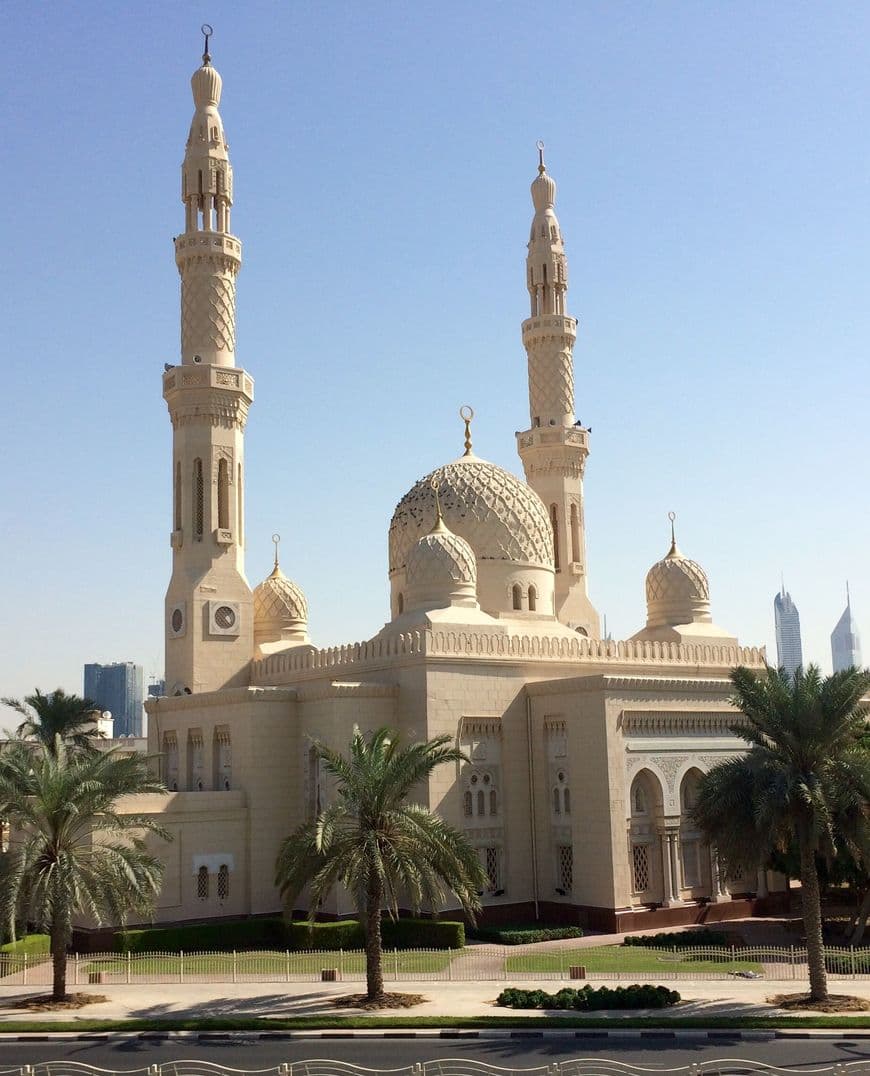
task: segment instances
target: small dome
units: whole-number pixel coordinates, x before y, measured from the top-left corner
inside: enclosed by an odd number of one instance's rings
[[[448,529],[439,513],[434,529],[418,539],[409,552],[406,569],[408,592],[408,609],[424,606],[441,607],[453,604],[476,604],[477,567],[474,553],[469,543]]]
[[[215,68],[208,63],[204,63],[200,68],[195,71],[191,79],[191,85],[194,101],[197,109],[219,105],[222,88],[222,80]]]
[[[302,590],[281,571],[277,563],[271,574],[255,588],[253,593],[254,609],[255,633],[259,634],[263,633],[271,635],[284,629],[303,629],[307,628],[308,612],[308,604]]]
[[[437,469],[418,481],[401,500],[394,511],[389,532],[389,565],[391,573],[406,568],[412,548],[419,538],[427,534],[435,512],[435,494],[433,482],[437,488],[445,524],[454,535],[466,539],[478,561],[507,561],[553,569],[553,545],[552,530],[546,508],[536,493],[524,482],[496,465],[468,454],[456,461]]]
[[[709,586],[707,575],[698,563],[684,556],[678,548],[674,539],[667,556],[652,566],[646,577],[646,596],[648,611],[648,628],[666,625],[678,625],[711,620]]]
[[[531,192],[534,208],[539,213],[553,207],[555,202],[556,190],[556,184],[553,178],[546,171],[541,171],[531,184]]]

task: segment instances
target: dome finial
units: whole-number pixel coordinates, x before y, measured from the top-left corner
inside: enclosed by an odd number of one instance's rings
[[[544,151],[545,145],[542,140],[538,140],[536,144],[539,156],[539,161],[538,170],[539,174],[544,174],[546,170],[544,159]]]
[[[210,65],[211,57],[209,51],[209,40],[213,33],[213,29],[210,24],[204,23],[201,27],[201,31],[204,37],[204,49],[202,58],[204,67]]]
[[[675,534],[675,520],[676,516],[674,512],[670,511],[668,514],[668,518],[671,526],[671,539],[672,537],[671,547],[668,554],[669,557],[680,556],[676,543]]]
[[[464,445],[465,449],[464,456],[472,456],[472,444],[470,428],[471,422],[474,417],[474,410],[468,405],[463,405],[459,410],[460,418],[465,422],[465,436]]]
[[[272,541],[274,545],[274,563],[273,574],[279,570],[279,548],[281,537],[279,533],[273,533],[272,537]]]

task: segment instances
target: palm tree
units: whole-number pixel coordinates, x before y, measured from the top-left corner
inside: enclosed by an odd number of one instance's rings
[[[479,895],[488,880],[476,853],[459,831],[418,803],[406,802],[417,786],[440,764],[466,760],[445,735],[403,747],[394,733],[381,727],[367,738],[355,727],[348,758],[318,742],[313,746],[326,772],[336,780],[334,799],[313,819],[297,828],[283,843],[276,862],[276,882],[289,908],[307,884],[311,917],[336,884],[343,885],[351,895],[364,926],[367,978],[367,1001],[377,1004],[384,1000],[382,965],[381,914],[384,907],[395,917],[402,897],[417,914],[423,905],[435,909],[442,905],[447,890],[452,891],[471,920],[481,908]]]
[[[38,689],[22,701],[11,698],[1,698],[0,702],[16,711],[25,719],[17,728],[17,736],[38,741],[53,751],[56,737],[60,736],[65,742],[84,749],[93,747],[93,738],[99,735],[96,724],[99,708],[92,701],[73,694],[66,694],[60,687],[45,695]]]
[[[821,1001],[828,997],[823,944],[817,854],[834,854],[844,846],[857,858],[868,844],[866,805],[870,799],[870,757],[860,744],[866,716],[860,700],[870,688],[870,671],[847,670],[823,679],[816,665],[789,675],[783,669],[768,668],[765,676],[739,666],[730,675],[736,692],[731,702],[745,715],[745,722],[734,726],[733,731],[750,745],[746,755],[716,765],[701,781],[694,817],[712,845],[716,846],[723,869],[733,875],[765,864],[772,849],[785,850],[792,838],[797,846],[802,892],[802,911],[808,956],[811,1001]]]
[[[162,881],[163,863],[146,849],[145,836],[150,833],[168,839],[166,831],[149,814],[122,813],[118,803],[122,796],[166,792],[149,770],[146,758],[113,750],[105,752],[71,750],[58,735],[53,747],[14,740],[0,753],[0,816],[9,826],[12,837],[7,852],[0,857],[0,929],[14,937],[20,923],[34,923],[49,934],[53,968],[53,998],[61,1001],[66,995],[66,962],[74,915],[85,914],[97,922],[124,923],[129,912],[149,916]]]

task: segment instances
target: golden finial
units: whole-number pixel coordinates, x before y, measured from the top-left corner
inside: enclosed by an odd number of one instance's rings
[[[202,58],[204,67],[210,64],[211,58],[209,52],[209,40],[213,33],[213,29],[209,24],[205,23],[200,27],[204,37],[204,50]]]
[[[671,526],[671,535],[672,539],[671,546],[668,556],[672,556],[677,555],[678,552],[675,537],[675,520],[676,516],[674,512],[670,511],[668,514],[668,518]]]
[[[464,455],[468,456],[472,455],[472,444],[470,428],[471,422],[474,417],[474,410],[468,405],[463,405],[459,410],[460,418],[465,422],[465,439],[464,444],[465,450]]]
[[[272,537],[272,541],[274,545],[274,567],[273,571],[277,571],[279,567],[279,548],[281,537],[279,533],[273,533]]]
[[[538,140],[536,144],[539,155],[539,163],[538,170],[539,174],[543,174],[546,170],[544,162],[544,150],[545,146],[543,140]]]

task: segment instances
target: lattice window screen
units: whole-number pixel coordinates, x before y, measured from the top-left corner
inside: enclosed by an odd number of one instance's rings
[[[229,894],[229,868],[225,865],[221,865],[218,872],[217,883],[217,895],[219,901],[227,901]]]
[[[206,901],[209,896],[209,875],[207,866],[202,866],[198,869],[197,876],[197,896],[200,901]]]
[[[649,848],[646,844],[634,844],[632,848],[633,889],[635,893],[643,893],[650,889],[650,871]]]
[[[500,879],[500,849],[497,847],[487,847],[484,851],[484,865],[488,880],[488,890],[493,891],[501,888]]]
[[[558,864],[559,886],[566,893],[572,892],[573,884],[573,847],[570,845],[560,845],[557,850],[558,854]]]

